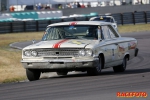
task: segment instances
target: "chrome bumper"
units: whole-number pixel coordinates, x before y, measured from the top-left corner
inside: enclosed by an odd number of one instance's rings
[[[57,60],[22,60],[21,63],[22,63],[24,68],[39,69],[68,69],[73,68],[71,69],[76,68],[89,68],[96,67],[98,63],[99,59],[97,58],[92,59],[94,60],[59,60],[61,59]]]

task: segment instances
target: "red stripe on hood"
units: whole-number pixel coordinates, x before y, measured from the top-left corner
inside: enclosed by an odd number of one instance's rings
[[[60,45],[68,40],[69,39],[64,39],[66,40],[62,40],[53,45],[53,48],[60,48]]]

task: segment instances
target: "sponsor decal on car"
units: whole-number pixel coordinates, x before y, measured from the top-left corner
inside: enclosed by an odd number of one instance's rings
[[[119,52],[124,53],[125,49],[123,46],[119,45],[118,44],[119,50]]]
[[[77,44],[77,45],[86,44],[80,41],[72,40],[74,41],[71,41],[68,43]]]
[[[121,57],[121,55],[125,53],[125,50],[124,46],[120,45],[118,45],[118,56]]]
[[[134,42],[129,42],[128,46],[129,50],[131,49],[135,49],[136,47],[136,43]]]

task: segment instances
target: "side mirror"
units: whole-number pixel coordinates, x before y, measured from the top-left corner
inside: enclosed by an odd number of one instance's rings
[[[33,45],[35,42],[35,40],[32,40]]]

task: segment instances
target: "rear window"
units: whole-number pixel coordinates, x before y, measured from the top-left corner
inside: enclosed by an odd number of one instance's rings
[[[112,18],[104,17],[98,17],[100,18],[96,18],[89,20],[91,21],[95,21],[108,22],[113,22]]]

